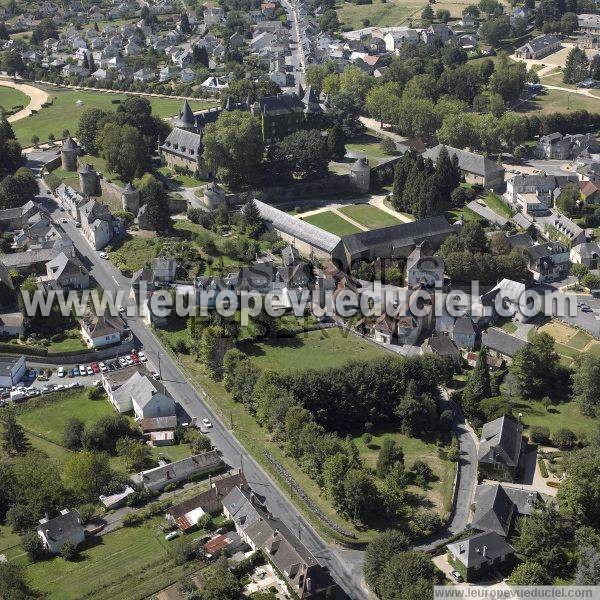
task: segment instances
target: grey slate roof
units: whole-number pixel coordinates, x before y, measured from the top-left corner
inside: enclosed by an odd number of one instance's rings
[[[475,494],[475,511],[471,525],[474,529],[478,529],[482,531],[493,531],[503,536],[508,535],[511,525],[515,509],[514,504],[506,492],[504,487],[498,484],[494,485],[484,484],[477,486]]]
[[[366,231],[358,232],[341,238],[347,250],[352,255],[368,251],[370,247],[383,243],[390,242],[397,246],[407,246],[436,235],[445,234],[449,235],[455,232],[454,228],[450,225],[444,216],[434,216],[417,221]]]
[[[472,321],[469,317],[464,316],[462,317],[458,317],[454,323],[453,329],[454,333],[465,335],[473,335],[475,332],[475,328]]]
[[[200,134],[195,132],[182,129],[176,127],[168,135],[161,147],[164,150],[189,160],[196,160],[201,153],[202,143]]]
[[[217,467],[222,464],[221,458],[216,450],[215,450],[191,456],[184,459],[151,469],[140,473],[142,483],[148,484],[165,482],[171,480],[177,481],[195,474],[204,470],[209,470]]]
[[[526,251],[531,260],[534,261],[557,254],[566,253],[567,249],[565,245],[559,242],[553,241],[547,242],[529,247]]]
[[[500,166],[493,161],[479,154],[456,148],[449,146],[445,146],[451,158],[455,155],[457,156],[460,169],[477,175],[487,177],[499,175],[504,173],[504,168]],[[443,145],[439,144],[433,148],[426,150],[422,156],[436,161]]]
[[[467,567],[477,569],[488,562],[500,557],[507,556],[514,553],[512,546],[501,536],[497,533],[493,532],[484,532],[473,536],[447,545],[448,550],[452,553],[452,555]]]
[[[72,509],[61,514],[39,525],[38,529],[44,531],[47,538],[57,542],[70,537],[76,531],[83,528],[80,515],[77,510]]]
[[[260,213],[261,218],[271,224],[274,228],[287,234],[295,237],[313,246],[327,252],[332,252],[341,243],[341,238],[284,212],[272,206],[255,199],[254,202]]]
[[[52,248],[46,248],[42,249],[37,249],[23,252],[1,255],[0,260],[8,270],[15,268],[22,268],[34,265],[40,263],[46,263],[60,254],[59,250]]]
[[[195,127],[195,118],[187,100],[184,100],[183,108],[174,124],[177,127]]]
[[[491,328],[482,334],[481,345],[508,357],[514,357],[518,350],[528,345],[528,342],[516,337],[496,328]]]
[[[481,437],[478,452],[478,458],[480,462],[500,462],[509,467],[515,467],[518,465],[522,443],[522,425],[505,416],[504,416],[483,425]]]

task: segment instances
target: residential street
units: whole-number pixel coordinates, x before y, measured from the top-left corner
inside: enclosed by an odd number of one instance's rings
[[[152,331],[139,318],[125,318],[132,331],[152,363],[160,366],[163,382],[172,396],[190,416],[200,420],[207,417],[212,421],[213,427],[210,432],[210,438],[222,455],[225,462],[232,468],[243,468],[248,482],[253,489],[265,497],[272,513],[286,524],[329,570],[351,599],[367,598],[368,593],[362,585],[360,571],[355,564],[350,564],[346,555],[341,559],[336,548],[325,543],[313,528],[299,515],[298,511],[266,473],[245,451],[234,435],[207,406],[202,397],[204,393],[195,389],[188,381],[170,356],[163,349]],[[129,293],[129,280],[121,275],[109,261],[100,258],[97,251],[93,250],[73,223],[61,224],[74,244],[84,264],[102,288],[114,292],[119,288]],[[45,205],[54,206],[53,217],[58,220],[62,215],[44,182],[40,182]],[[357,563],[363,553],[357,553]]]

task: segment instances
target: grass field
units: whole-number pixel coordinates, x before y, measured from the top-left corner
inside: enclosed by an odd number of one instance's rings
[[[263,342],[245,343],[240,345],[240,349],[251,357],[253,361],[262,369],[280,371],[296,369],[321,369],[342,366],[350,360],[365,360],[383,354],[377,346],[336,328],[331,330],[309,331],[293,338],[284,338]]]
[[[346,150],[355,153],[363,154],[368,157],[372,157],[380,159],[390,158],[392,156],[384,151],[381,147],[382,138],[376,136],[371,134],[365,133],[349,142],[346,145]]]
[[[600,98],[596,99],[578,94],[558,90],[548,89],[544,93],[521,105],[518,110],[527,114],[540,113],[568,112],[579,110],[587,110],[591,112],[598,112],[600,109]]]
[[[171,170],[170,168],[165,166],[158,169],[158,172],[168,177],[168,179],[184,188],[192,188],[201,186],[208,182],[204,180],[199,180],[187,175],[182,174],[178,174]]]
[[[118,103],[113,102],[126,100],[127,94],[95,91],[80,91],[62,88],[39,86],[48,92],[53,103],[50,107],[41,109],[38,113],[13,123],[13,128],[18,139],[24,147],[31,145],[31,137],[36,134],[42,141],[46,141],[50,134],[54,134],[57,138],[61,137],[62,132],[65,128],[75,135],[81,113],[88,108],[98,108],[109,111],[116,110]],[[180,99],[162,98],[149,98],[153,108],[153,113],[164,118],[175,115],[180,111],[182,103]],[[215,105],[204,101],[199,100],[190,102],[192,110],[199,110]],[[83,104],[77,105],[76,100],[81,100]]]
[[[519,411],[523,415],[522,420],[526,427],[525,432],[528,436],[528,429],[532,426],[545,426],[549,428],[551,434],[557,430],[564,427],[568,428],[575,432],[578,438],[588,435],[597,429],[597,420],[583,415],[580,410],[577,402],[572,402],[551,406],[547,409],[538,401],[522,401],[513,405],[513,411],[516,415]]]
[[[357,227],[343,218],[331,211],[326,211],[306,217],[303,217],[302,219],[324,230],[339,236],[351,234],[362,231]]]
[[[338,2],[337,7],[338,17],[344,28],[357,29],[364,27],[363,20],[368,19],[370,26],[379,26],[383,27],[400,25],[416,11],[419,15],[421,8],[426,4],[419,0],[396,0],[385,3],[380,0],[373,0],[372,4],[359,5],[348,2]]]
[[[62,432],[65,424],[69,418],[76,417],[88,424],[92,424],[102,416],[114,413],[106,399],[96,400],[88,399],[86,390],[82,390],[74,393],[62,394],[60,399],[55,399],[56,394],[41,397],[43,405],[29,411],[23,412],[19,417],[19,421],[25,429],[58,444],[62,444]]]
[[[370,229],[376,229],[399,224],[402,222],[392,215],[374,206],[367,204],[355,204],[357,205],[346,206],[338,209],[344,214]]]
[[[80,559],[75,561],[66,561],[59,557],[31,564],[24,556],[19,561],[27,565],[26,576],[29,584],[35,589],[45,592],[48,599],[65,600],[86,599],[103,600],[133,600],[147,597],[180,579],[184,575],[198,568],[197,562],[176,567],[167,556],[168,542],[164,540],[164,534],[157,527],[162,519],[156,518],[138,527],[120,529],[110,533],[83,548]]]
[[[509,206],[498,196],[492,192],[489,192],[483,199],[486,205],[493,211],[501,217],[510,218],[513,216],[513,212]]]
[[[18,90],[0,85],[0,106],[7,110],[11,110],[13,107],[21,105],[25,108],[29,103],[29,96]]]

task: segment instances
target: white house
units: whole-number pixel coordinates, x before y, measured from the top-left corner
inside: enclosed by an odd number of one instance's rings
[[[53,554],[59,554],[65,543],[69,542],[76,547],[85,540],[85,532],[81,518],[77,510],[63,509],[57,517],[50,519],[44,518],[39,520],[39,524],[36,530],[41,539],[46,550]]]
[[[102,316],[98,316],[92,313],[89,313],[82,318],[81,325],[81,333],[88,346],[92,348],[98,348],[114,344],[118,344],[120,342],[126,327],[124,321],[118,316],[112,316],[106,313]]]
[[[4,357],[0,358],[0,387],[10,387],[21,381],[26,372],[26,365],[24,355],[19,357]]]

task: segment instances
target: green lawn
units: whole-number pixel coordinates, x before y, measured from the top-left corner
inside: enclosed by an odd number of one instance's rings
[[[324,230],[339,236],[348,235],[362,231],[357,227],[343,218],[331,211],[326,211],[306,217],[302,217],[302,219]]]
[[[548,89],[542,94],[538,96],[534,99],[521,105],[518,110],[527,114],[540,113],[569,112],[579,110],[587,110],[591,112],[598,112],[600,109],[600,99],[596,99],[578,94],[552,89]]]
[[[545,426],[549,428],[551,434],[557,430],[564,427],[568,428],[575,432],[578,438],[590,434],[598,428],[597,420],[582,415],[577,402],[570,402],[550,407],[548,411],[539,401],[521,401],[513,406],[513,414],[522,413],[522,420],[526,428],[524,433],[528,434],[528,428],[532,426]]]
[[[357,205],[346,206],[339,209],[339,211],[370,229],[376,229],[399,224],[402,222],[392,215],[374,206],[367,204],[355,204]]]
[[[107,399],[93,400],[88,399],[86,390],[78,390],[72,392],[51,394],[37,398],[31,406],[39,405],[31,410],[26,410],[19,415],[19,421],[26,430],[57,444],[61,444],[63,428],[68,419],[75,417],[87,424],[92,424],[102,416],[114,413]]]
[[[359,153],[369,157],[374,157],[380,159],[392,158],[392,156],[384,151],[381,147],[382,138],[375,135],[365,133],[354,139],[346,144],[346,149],[355,153]]]
[[[185,188],[192,188],[201,186],[207,183],[207,181],[195,179],[194,177],[182,174],[178,174],[173,171],[169,168],[165,166],[158,169],[158,171],[167,177],[172,181],[181,186]]]
[[[54,134],[57,138],[61,137],[62,132],[65,128],[75,135],[81,113],[88,108],[98,108],[109,111],[117,110],[118,102],[126,99],[126,94],[95,91],[79,91],[49,86],[39,86],[48,92],[53,103],[50,107],[41,109],[38,113],[13,123],[13,128],[18,139],[24,147],[31,145],[31,139],[33,135],[37,135],[41,141],[46,141],[50,134]],[[164,118],[176,115],[181,110],[182,101],[178,99],[164,98],[149,98],[153,108],[153,113]],[[192,110],[199,110],[215,105],[205,101],[199,100],[190,102]],[[81,100],[83,104],[77,105],[77,100]]]
[[[350,360],[366,360],[384,353],[377,346],[362,339],[336,328],[328,330],[309,331],[293,338],[284,338],[262,342],[246,342],[240,345],[240,349],[251,357],[254,362],[262,369],[280,371],[295,369],[321,369],[342,366]]]
[[[485,203],[489,208],[500,216],[508,219],[512,217],[514,213],[508,205],[497,195],[492,192],[490,192],[483,198]]]
[[[8,111],[17,106],[21,105],[25,108],[29,103],[30,99],[27,95],[20,91],[15,89],[0,85],[0,106]]]
[[[167,553],[168,542],[164,540],[164,534],[156,527],[162,522],[162,518],[156,518],[138,527],[120,529],[97,539],[82,550],[80,560],[68,562],[59,557],[31,564],[24,556],[20,559],[26,566],[26,575],[28,582],[33,588],[44,592],[50,600],[72,600],[86,598],[98,600],[133,600],[148,597],[178,580],[198,567],[194,562],[181,566],[175,566],[169,559]]]
[[[52,341],[48,347],[48,352],[57,354],[80,350],[88,350],[87,346],[83,341],[79,334],[79,330],[66,331],[62,340]]]
[[[420,13],[421,10],[425,3],[419,0],[396,0],[384,3],[379,0],[373,0],[372,4],[364,4],[360,5],[348,2],[338,2],[337,7],[338,17],[344,28],[357,29],[364,27],[363,20],[368,19],[370,26],[375,26],[386,27],[399,25],[406,21],[413,13]]]
[[[479,221],[483,219],[473,211],[466,207],[462,209],[457,209],[451,210],[447,212],[447,217],[451,223],[458,220],[462,218],[464,222]]]

